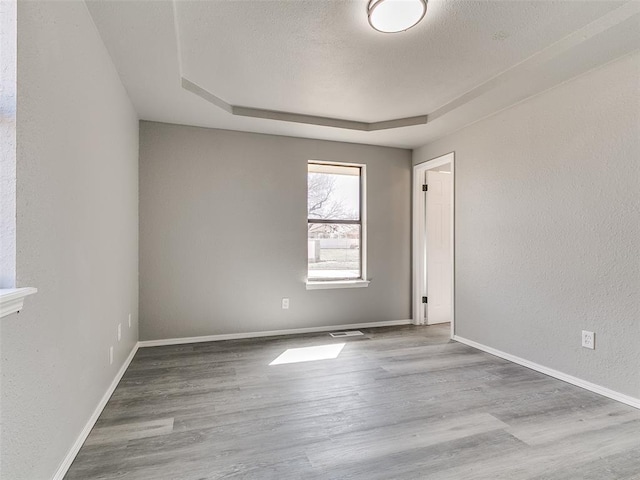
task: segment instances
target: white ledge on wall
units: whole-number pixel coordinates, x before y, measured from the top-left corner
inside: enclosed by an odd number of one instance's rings
[[[0,289],[0,318],[17,312],[21,310],[23,306],[25,297],[36,293],[38,289],[31,287],[26,287],[24,288]]]
[[[357,288],[368,287],[370,281],[366,280],[342,280],[338,281],[307,281],[306,286],[306,290],[325,289],[352,288]]]

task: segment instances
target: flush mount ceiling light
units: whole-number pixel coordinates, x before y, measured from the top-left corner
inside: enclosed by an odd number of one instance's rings
[[[374,29],[384,33],[393,33],[405,31],[411,28],[420,22],[426,13],[427,5],[427,0],[370,0],[368,6],[368,19],[370,24]]]

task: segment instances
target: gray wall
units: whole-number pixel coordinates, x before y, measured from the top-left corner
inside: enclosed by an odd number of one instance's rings
[[[140,340],[311,327],[353,323],[410,319],[410,151],[405,150],[141,122],[140,136]],[[368,288],[306,291],[305,285],[307,254],[306,175],[308,159],[363,163],[367,165],[369,252],[369,276],[372,282]],[[281,310],[281,297],[291,298],[290,310]]]
[[[138,120],[83,2],[23,2],[18,5],[17,240],[17,285],[38,287],[39,293],[27,298],[23,312],[1,319],[2,397],[1,411],[2,431],[1,478],[36,480],[51,478],[104,394],[137,340],[138,186]],[[115,363],[108,365],[108,346],[115,345]],[[123,321],[123,339],[117,343],[116,324]],[[127,328],[128,312],[133,313],[133,328]]]
[[[413,152],[415,164],[455,150],[456,191],[456,331],[457,335],[632,396],[640,396],[640,91],[640,59],[638,54],[618,60]],[[580,347],[582,329],[596,331],[596,351],[587,350]]]

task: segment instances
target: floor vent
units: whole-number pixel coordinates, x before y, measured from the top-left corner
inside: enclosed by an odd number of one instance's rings
[[[354,330],[352,331],[331,332],[330,331],[330,335],[335,338],[338,337],[344,337],[359,336],[363,335],[362,331]]]

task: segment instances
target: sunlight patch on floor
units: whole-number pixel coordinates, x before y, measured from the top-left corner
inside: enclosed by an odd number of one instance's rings
[[[271,362],[269,365],[275,365],[296,363],[332,359],[337,358],[345,345],[345,343],[338,343],[334,344],[288,349]]]

